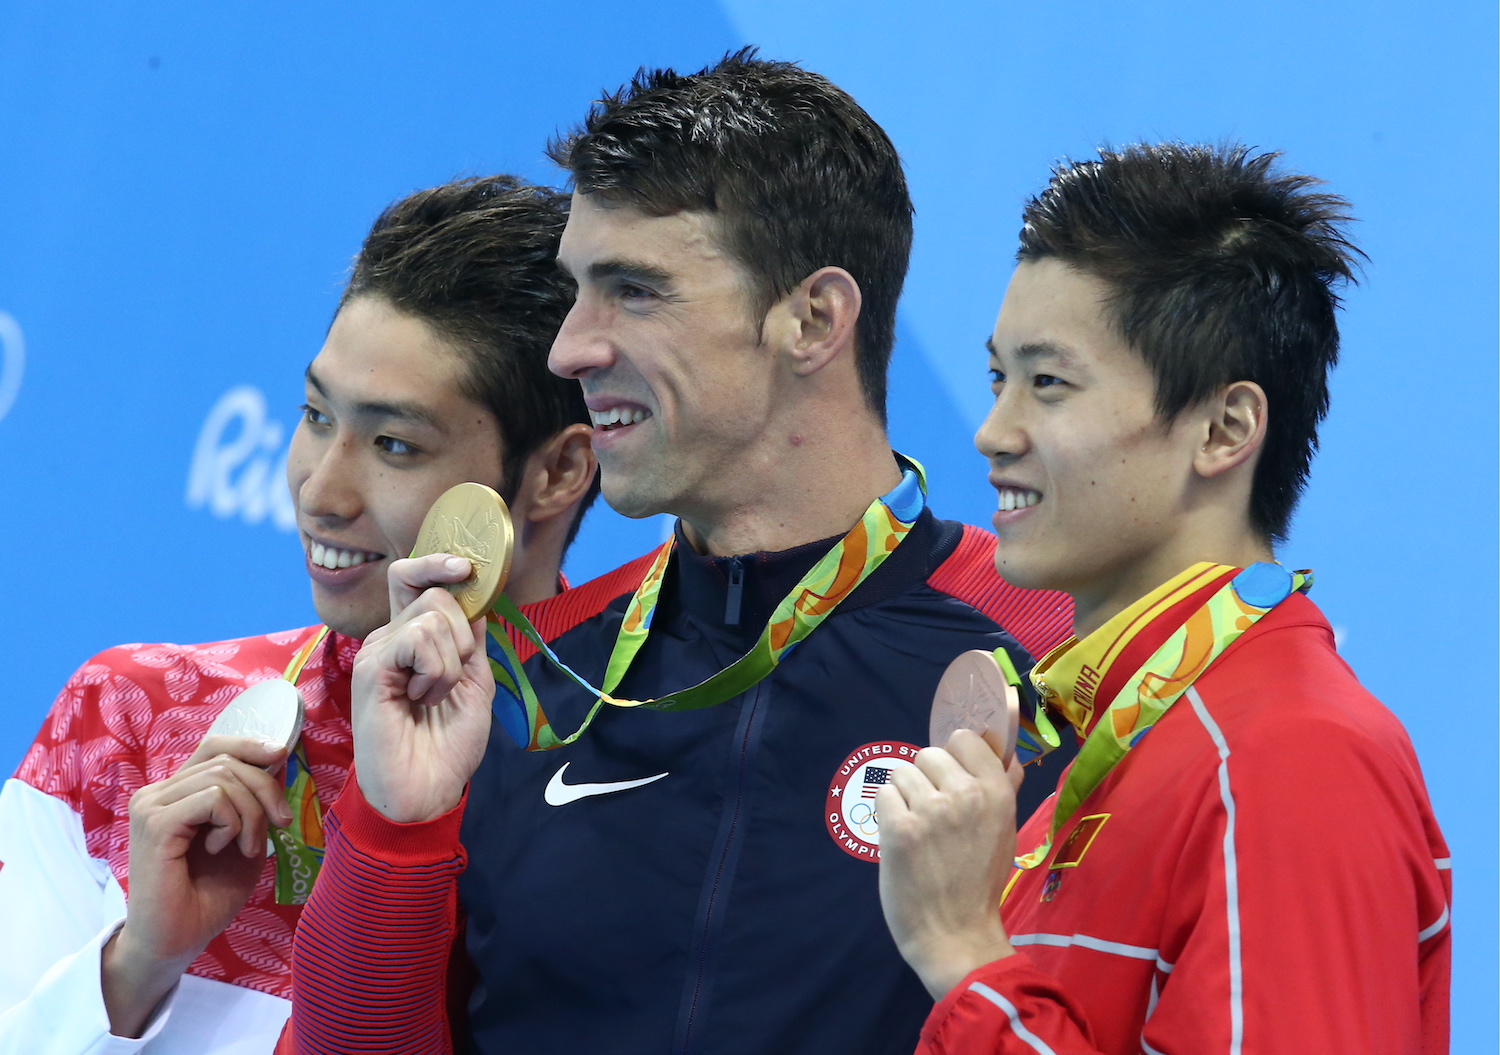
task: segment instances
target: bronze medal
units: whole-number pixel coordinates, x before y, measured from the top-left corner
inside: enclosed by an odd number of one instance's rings
[[[442,552],[470,561],[472,569],[469,579],[445,587],[457,600],[466,618],[471,622],[488,612],[505,589],[513,558],[514,530],[509,511],[500,495],[490,487],[473,482],[459,484],[442,494],[429,510],[419,530],[412,558]]]
[[[1016,688],[1008,683],[1003,672],[991,653],[983,650],[972,650],[959,654],[947,668],[936,689],[930,714],[929,735],[932,746],[944,747],[957,729],[969,729],[983,735],[1007,765],[1014,756],[1019,728],[1019,698]]]
[[[250,686],[233,699],[214,721],[207,735],[251,738],[290,749],[297,741],[303,724],[305,705],[300,692],[286,680],[272,679]]]

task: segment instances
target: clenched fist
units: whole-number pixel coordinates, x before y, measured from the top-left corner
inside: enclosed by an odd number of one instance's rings
[[[405,823],[433,820],[455,807],[484,755],[489,735],[494,684],[485,649],[485,620],[468,623],[454,597],[441,585],[463,581],[471,573],[468,560],[434,553],[420,558],[394,561],[389,570],[392,622],[369,635],[355,660],[352,684],[352,717],[356,777],[367,802],[390,820]]]
[[[898,768],[876,797],[881,832],[880,890],[883,912],[899,951],[937,1001],[974,969],[1014,953],[1000,919],[999,904],[1013,867],[1016,837],[1015,794],[1022,780],[1021,763],[1013,761],[1008,771],[988,739],[962,728],[953,734],[946,749],[929,747],[916,754],[914,767]]]
[[[208,737],[175,775],[137,791],[130,800],[129,896],[126,923],[102,950],[101,979],[113,1034],[139,1037],[156,1006],[213,938],[228,926],[251,895],[265,865],[268,825],[289,826],[292,818],[280,778],[272,773],[286,760],[286,750],[248,738]]]

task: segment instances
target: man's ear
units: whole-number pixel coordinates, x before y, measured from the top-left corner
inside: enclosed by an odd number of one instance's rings
[[[1265,443],[1269,408],[1265,392],[1256,382],[1238,381],[1227,386],[1217,398],[1207,402],[1204,419],[1206,439],[1194,457],[1194,469],[1201,477],[1212,478],[1253,460]]]
[[[840,353],[853,348],[857,323],[862,304],[862,295],[858,284],[847,271],[838,267],[828,266],[819,269],[805,279],[773,308],[768,319],[767,337],[777,343],[791,362],[794,373],[802,377],[815,373],[834,360]]]
[[[528,457],[517,493],[517,504],[525,509],[526,521],[540,523],[568,513],[587,493],[597,470],[597,463],[591,444],[592,426],[576,422],[553,436]]]

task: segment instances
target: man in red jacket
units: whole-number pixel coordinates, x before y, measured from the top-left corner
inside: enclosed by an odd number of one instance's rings
[[[567,198],[505,175],[422,190],[395,203],[378,218],[357,259],[323,347],[306,371],[306,406],[290,445],[288,478],[320,625],[201,645],[124,645],[93,657],[68,681],[16,775],[0,791],[0,1051],[70,1055],[146,1051],[158,1055],[269,1051],[290,1011],[292,939],[306,899],[307,863],[321,848],[321,805],[337,800],[352,766],[350,682],[360,641],[390,619],[387,567],[411,551],[427,508],[450,486],[475,479],[496,485],[508,498],[519,539],[508,587],[515,602],[528,605],[559,593],[562,556],[594,491],[595,467],[582,391],[545,369],[549,347],[574,298],[554,261],[567,216]],[[221,711],[247,686],[284,676],[295,683],[307,706],[293,760],[251,739],[205,735]],[[267,858],[269,825],[287,828],[307,849],[294,857],[282,839]]]
[[[1312,577],[1271,563],[1307,476],[1338,345],[1333,282],[1350,278],[1356,251],[1343,234],[1346,204],[1244,149],[1143,145],[1063,167],[1026,211],[1017,268],[988,347],[996,404],[977,437],[999,495],[997,569],[1014,586],[1065,590],[1076,601],[1074,636],[1035,665],[1031,680],[1055,717],[1071,724],[1084,744],[1056,793],[1016,835],[1011,773],[979,735],[960,730],[945,749],[926,749],[880,793],[882,905],[899,949],[938,1002],[923,1030],[920,1053],[1446,1053],[1451,942],[1449,857],[1406,732],[1337,656],[1331,627],[1305,594]]]

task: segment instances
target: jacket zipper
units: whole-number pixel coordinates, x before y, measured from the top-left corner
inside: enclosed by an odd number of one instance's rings
[[[724,621],[726,626],[736,626],[740,625],[744,578],[744,565],[739,557],[732,557],[729,563],[728,574],[728,589],[726,600]]]
[[[682,1035],[681,1054],[686,1055],[693,1051],[693,1034],[700,1001],[709,971],[710,945],[720,927],[718,908],[721,887],[725,881],[729,863],[734,855],[748,774],[749,757],[761,700],[768,678],[755,685],[748,703],[748,714],[743,724],[737,751],[733,797],[730,803],[731,813],[730,828],[719,856],[709,894],[708,908],[704,916],[704,926],[698,944],[692,997]]]

